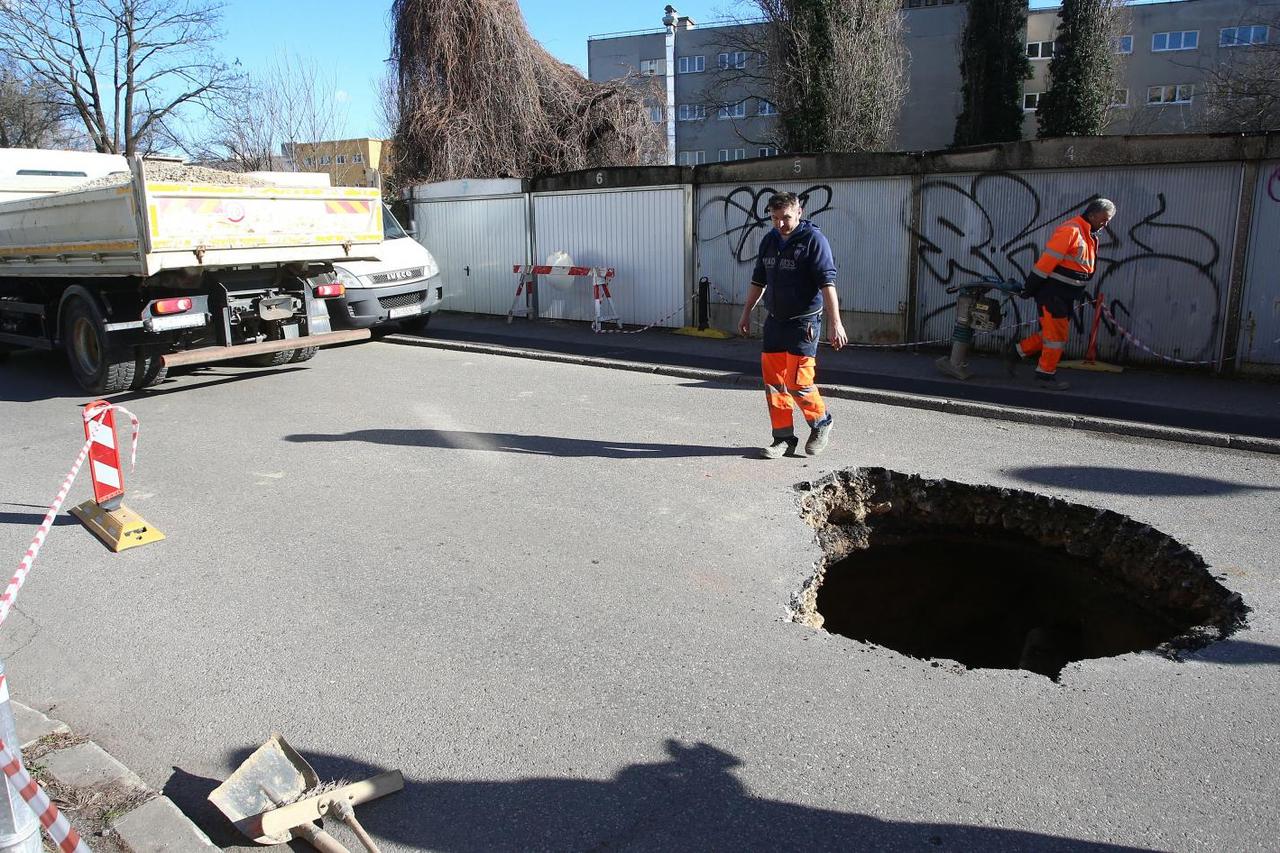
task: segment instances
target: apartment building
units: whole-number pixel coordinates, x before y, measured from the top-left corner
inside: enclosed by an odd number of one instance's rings
[[[300,171],[327,171],[334,186],[380,186],[381,170],[389,162],[390,140],[363,138],[287,144],[282,146],[283,152],[291,167]]]
[[[1245,50],[1280,38],[1266,22],[1280,20],[1280,0],[1176,0],[1130,5],[1124,34],[1114,46],[1121,63],[1110,132],[1119,134],[1183,132],[1197,128],[1197,93],[1203,95],[1208,71],[1227,51]],[[700,26],[688,17],[675,14],[671,75],[674,89],[675,160],[680,166],[774,155],[778,146],[776,109],[759,95],[765,60],[759,50],[761,23],[717,22]],[[903,11],[909,60],[909,90],[898,120],[896,147],[903,150],[937,149],[951,144],[960,107],[959,49],[967,10],[963,0],[904,0]],[[588,41],[588,76],[596,82],[636,74],[666,78],[666,27],[649,30],[591,36]],[[1035,137],[1037,100],[1046,88],[1058,20],[1056,7],[1029,11],[1026,48],[1034,70],[1024,87],[1025,136]],[[662,107],[656,104],[651,114],[657,123],[666,120]]]

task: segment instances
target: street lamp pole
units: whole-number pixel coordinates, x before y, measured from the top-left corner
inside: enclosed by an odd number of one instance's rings
[[[675,84],[675,37],[678,12],[672,5],[666,5],[663,23],[666,29],[665,38],[666,131],[667,137],[667,163],[673,166],[676,162],[676,123]]]

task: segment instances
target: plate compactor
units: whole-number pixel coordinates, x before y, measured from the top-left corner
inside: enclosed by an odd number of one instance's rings
[[[969,380],[973,375],[968,367],[967,358],[975,331],[988,332],[998,330],[1001,324],[1001,305],[997,298],[986,296],[987,291],[995,290],[1014,295],[1021,294],[1023,283],[985,275],[980,280],[967,284],[948,287],[945,293],[956,294],[956,314],[950,355],[939,358],[934,362],[941,372],[956,379]]]
[[[398,769],[358,782],[322,783],[308,762],[277,733],[248,757],[225,782],[210,793],[208,799],[246,836],[263,845],[283,844],[296,839],[305,841],[323,853],[350,853],[347,848],[315,822],[327,815],[347,824],[369,853],[378,853],[378,848],[356,818],[354,806],[403,789],[403,776]]]

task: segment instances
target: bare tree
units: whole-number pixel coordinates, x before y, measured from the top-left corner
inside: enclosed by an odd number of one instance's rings
[[[45,81],[23,76],[7,58],[0,57],[0,147],[55,148],[75,148],[84,146],[83,134],[77,136],[69,116]]]
[[[375,81],[377,99],[375,103],[375,118],[377,122],[377,134],[383,138],[389,138],[394,135],[400,120],[400,107],[397,75],[394,68],[388,68],[382,76]]]
[[[317,60],[281,52],[261,72],[246,74],[242,89],[210,100],[204,123],[196,129],[178,134],[180,147],[193,159],[220,163],[222,167],[239,171],[280,170],[321,171],[320,158],[326,153],[332,157],[337,152],[314,147],[320,143],[334,143],[346,133],[348,110],[335,74]],[[311,163],[293,153],[299,144],[309,145]]]
[[[657,98],[628,80],[592,83],[576,70],[551,56],[529,33],[516,0],[392,0],[392,55],[397,75],[399,121],[394,141],[395,170],[405,182],[420,180],[436,181],[467,177],[524,176],[610,165],[634,165],[665,162],[665,144],[657,124],[650,117],[647,101]]]
[[[879,149],[891,145],[899,112],[907,91],[907,57],[900,0],[750,0],[764,18],[766,63],[762,68],[768,78],[766,98],[777,107],[784,149],[791,151],[850,151]]]
[[[1275,40],[1280,33],[1280,16],[1262,17],[1255,12],[1245,15],[1227,37],[1231,43],[1222,47],[1212,60],[1204,61],[1200,68],[1206,79],[1205,91],[1196,94],[1200,104],[1199,128],[1211,132],[1250,132],[1280,129],[1280,61],[1280,41]]]
[[[155,139],[162,136],[165,123],[189,105],[202,103],[235,85],[236,76],[226,63],[213,55],[209,46],[217,38],[222,6],[210,0],[11,0],[0,5],[0,51],[8,55],[23,75],[46,84],[57,95],[58,105],[70,110],[84,126],[92,145],[100,152],[131,154],[148,150]]]

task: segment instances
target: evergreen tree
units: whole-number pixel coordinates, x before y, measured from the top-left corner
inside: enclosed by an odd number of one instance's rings
[[[954,145],[970,145],[1021,140],[1023,134],[1023,81],[1031,77],[1031,65],[1025,50],[1027,7],[1025,0],[969,0],[967,21],[962,38],[961,63],[963,106],[956,124]]]
[[[1120,4],[1117,0],[1064,0],[1059,13],[1058,34],[1049,68],[1050,85],[1039,100],[1038,119],[1038,137],[1048,137],[1102,134],[1107,124],[1108,112],[1115,88],[1114,50],[1112,44],[1114,24]]]

